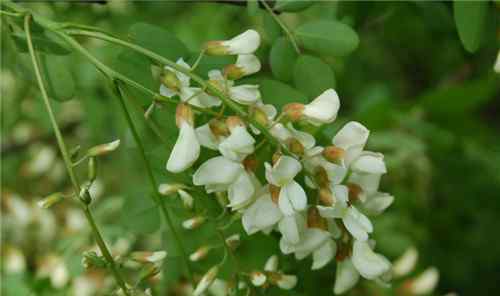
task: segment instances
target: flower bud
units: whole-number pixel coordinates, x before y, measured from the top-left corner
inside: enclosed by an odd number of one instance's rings
[[[153,278],[161,272],[161,267],[155,264],[147,264],[146,267],[141,272],[139,276],[141,282],[145,280]]]
[[[210,246],[202,246],[199,248],[189,256],[190,261],[195,262],[196,262],[205,258],[207,255],[211,248]]]
[[[96,157],[90,157],[88,163],[88,178],[90,183],[94,182],[97,176],[97,161]]]
[[[163,251],[152,252],[146,251],[139,251],[137,252],[132,252],[130,258],[133,260],[137,262],[144,263],[156,263],[161,261],[167,256],[167,252]]]
[[[272,284],[276,285],[282,289],[288,290],[292,289],[296,286],[297,282],[297,277],[294,275],[289,275],[283,274],[279,272],[269,272],[268,275],[269,279]]]
[[[217,137],[219,137],[224,136],[224,137],[229,135],[229,130],[225,122],[219,119],[213,118],[215,119],[211,119],[208,124],[211,132]]]
[[[184,207],[188,209],[192,209],[194,201],[192,196],[187,192],[181,189],[181,190],[178,191],[180,197],[183,203]]]
[[[93,147],[88,150],[87,155],[91,157],[95,156],[99,156],[107,154],[113,151],[118,148],[120,144],[120,140],[116,140],[114,141],[109,143],[98,145]]]
[[[186,187],[185,186],[184,184],[176,183],[163,183],[158,186],[158,192],[162,195],[168,195],[176,193],[181,189]]]
[[[324,168],[320,166],[321,167],[317,167],[315,174],[315,180],[319,187],[322,188],[329,188],[330,182],[328,175],[328,174]]]
[[[303,155],[305,150],[303,145],[300,141],[295,138],[289,138],[287,141],[289,150],[296,155],[301,156]]]
[[[316,228],[324,230],[327,230],[328,228],[327,220],[325,218],[321,217],[317,208],[316,207],[312,207],[308,209],[307,224],[308,228]]]
[[[345,151],[342,148],[334,146],[327,146],[329,147],[325,147],[322,153],[323,157],[330,162],[334,163],[338,163],[344,156],[345,155]]]
[[[40,208],[44,208],[46,209],[57,203],[63,199],[64,197],[62,193],[58,192],[51,194],[48,196],[37,202],[37,204]]]
[[[267,280],[267,276],[262,272],[258,271],[252,271],[249,276],[251,282],[254,286],[259,287],[265,284]]]
[[[251,54],[244,55],[239,55],[235,64],[231,64],[226,66],[223,71],[224,75],[229,79],[234,80],[238,79],[244,76],[253,74],[257,72],[261,69],[261,64],[259,60],[255,55]]]
[[[259,47],[260,43],[260,35],[254,30],[247,30],[241,34],[229,40],[221,41],[210,41],[204,44],[204,49],[208,55],[225,55],[246,54],[250,54],[254,52]]]
[[[305,106],[303,104],[299,103],[290,103],[292,104],[288,104],[283,107],[283,112],[288,119],[293,122],[300,120],[303,114]]]
[[[189,230],[197,228],[202,224],[203,224],[206,218],[202,216],[197,216],[190,219],[183,221],[182,225],[183,227],[184,228]]]
[[[430,267],[423,272],[418,276],[404,285],[407,287],[407,291],[414,295],[426,295],[432,293],[436,286],[439,280],[439,271],[434,267]]]
[[[266,271],[270,271],[272,272],[277,271],[278,267],[279,260],[277,255],[272,255],[272,256],[268,258],[264,266],[264,270]]]
[[[176,124],[178,128],[181,128],[182,124],[182,122],[187,122],[189,125],[194,126],[194,116],[193,112],[191,108],[188,104],[181,103],[177,105],[176,112]]]
[[[107,266],[107,262],[105,261],[103,257],[99,256],[96,252],[90,251],[88,251],[83,253],[82,261],[81,262],[83,266],[85,269],[98,268],[104,268]]]
[[[81,200],[84,204],[89,205],[91,203],[92,199],[89,192],[87,188],[83,187],[82,186],[79,196],[80,202]]]
[[[216,265],[211,268],[202,278],[196,287],[194,293],[193,291],[193,296],[199,296],[203,294],[210,286],[213,282],[218,274],[219,270],[219,269],[218,265]]]
[[[237,116],[228,116],[226,120],[226,124],[230,131],[239,126],[243,126],[244,127],[245,125],[241,118]]]
[[[240,240],[240,236],[239,234],[235,234],[233,235],[232,235],[227,238],[226,238],[225,242],[228,246],[230,249],[234,250],[239,246],[241,241]]]
[[[250,108],[250,112],[254,120],[260,124],[265,127],[268,126],[269,122],[269,120],[268,116],[265,111],[260,108],[255,106],[251,106]]]
[[[414,247],[409,247],[411,248],[407,249],[403,255],[393,263],[393,269],[392,267],[393,275],[396,277],[400,277],[408,274],[414,269],[418,259],[418,252],[416,248]]]
[[[165,70],[162,74],[161,79],[162,84],[166,86],[168,88],[174,91],[179,92],[182,86],[182,83],[174,72],[169,70]]]

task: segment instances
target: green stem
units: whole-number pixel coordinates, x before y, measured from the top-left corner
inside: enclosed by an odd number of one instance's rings
[[[265,0],[259,0],[273,18],[283,30],[292,44],[294,48],[300,56],[301,52],[297,42],[293,34],[288,27],[279,17],[272,9]]]
[[[193,277],[192,272],[190,268],[188,257],[181,240],[179,235],[175,229],[169,212],[164,203],[162,198],[158,192],[158,184],[154,176],[152,168],[147,158],[144,146],[128,109],[125,102],[121,87],[119,86],[118,82],[115,82],[116,92],[120,103],[121,109],[125,117],[130,130],[139,149],[140,154],[148,175],[149,180],[154,193],[153,198],[154,196],[155,201],[159,206],[167,224],[180,251],[191,281],[193,281]]]
[[[44,84],[38,62],[34,49],[30,28],[31,14],[26,14],[24,21],[24,25],[29,51],[34,69],[35,74],[42,96],[45,106],[51,122],[64,163],[74,189],[74,195],[79,196],[81,187],[72,166],[71,160],[52,108]],[[117,283],[123,291],[125,295],[130,295],[125,283],[117,267],[115,262],[108,249],[97,226],[90,210],[87,204],[84,204],[83,207],[86,218],[92,230],[93,234],[100,249],[108,264]]]

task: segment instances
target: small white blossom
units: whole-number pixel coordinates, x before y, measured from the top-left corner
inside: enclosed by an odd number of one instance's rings
[[[219,271],[219,269],[217,265],[209,269],[209,270],[202,278],[196,287],[193,293],[193,296],[199,296],[203,294],[211,285],[214,281]]]
[[[359,274],[352,263],[351,259],[346,259],[337,263],[337,268],[334,289],[334,293],[338,295],[338,294],[342,294],[354,287],[359,280]]]
[[[332,140],[332,144],[344,150],[344,161],[347,167],[355,159],[360,155],[363,150],[369,136],[369,130],[361,124],[352,120],[342,127],[334,137]]]
[[[258,85],[249,85],[249,84],[234,86],[234,81],[225,79],[220,70],[211,70],[208,74],[210,80],[220,85],[224,86],[223,91],[227,93],[230,98],[236,102],[245,105],[252,105],[260,102],[261,98],[261,94]]]
[[[414,295],[426,295],[432,293],[436,286],[439,280],[439,271],[434,267],[430,267],[423,272],[411,281],[408,288],[410,292]]]
[[[364,278],[372,280],[377,278],[390,271],[391,263],[383,256],[374,252],[370,246],[367,241],[355,240],[353,246],[352,262],[355,267],[358,271]]]
[[[237,59],[235,64],[228,65],[224,69],[224,73],[228,79],[235,80],[245,76],[253,74],[261,70],[261,64],[259,60],[255,55],[251,54],[245,54],[243,55],[238,55]]]
[[[405,251],[403,255],[394,262],[392,270],[394,276],[397,277],[403,276],[408,274],[409,273],[414,269],[418,259],[418,252],[416,248],[414,247],[410,247]]]
[[[331,123],[336,119],[337,115],[340,105],[340,101],[338,96],[334,89],[328,89],[310,103],[304,106],[304,109],[302,115],[311,123],[315,125],[320,125],[326,123]]]
[[[236,36],[229,40],[221,41],[211,41],[206,43],[205,48],[208,54],[215,55],[229,55],[250,54],[254,53],[260,45],[260,37],[259,33],[254,30],[248,30]]]

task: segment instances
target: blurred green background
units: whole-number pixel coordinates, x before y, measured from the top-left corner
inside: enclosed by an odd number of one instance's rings
[[[461,295],[499,295],[500,263],[500,92],[499,76],[493,69],[499,46],[498,4],[492,3],[485,20],[480,48],[472,54],[465,50],[457,33],[451,2],[340,2],[322,1],[298,13],[283,13],[280,17],[292,28],[311,19],[336,19],[353,27],[360,37],[359,47],[349,56],[341,58],[323,57],[335,73],[335,88],[339,94],[342,106],[336,124],[322,131],[324,137],[331,137],[341,123],[350,120],[360,121],[372,131],[368,148],[385,153],[389,173],[383,179],[382,188],[396,197],[394,205],[375,221],[377,249],[391,259],[398,258],[408,247],[415,246],[420,254],[416,269],[409,277],[430,266],[437,267],[441,275],[435,295],[455,292]],[[71,278],[80,278],[83,270],[80,266],[81,251],[91,240],[73,204],[61,205],[48,213],[33,206],[39,197],[69,186],[64,172],[26,53],[19,52],[10,36],[8,24],[2,21],[1,97],[2,101],[2,257],[3,292],[8,295],[54,295],[71,294],[78,281],[56,288],[57,284],[46,279],[50,273],[41,271],[54,253],[64,257]],[[244,6],[199,1],[187,2],[140,2],[110,1],[104,4],[72,3],[34,3],[29,5],[37,12],[57,20],[98,26],[119,36],[127,37],[129,27],[138,21],[153,24],[171,32],[187,46],[193,57],[205,41],[229,38],[248,28],[254,28],[263,34],[263,43],[258,53],[264,66],[259,77],[277,80],[271,73],[268,56],[273,41],[281,35],[280,30],[263,11],[251,15]],[[68,95],[72,100],[53,103],[65,135],[71,145],[87,147],[121,138],[125,147],[134,148],[124,120],[103,76],[78,54],[74,52],[61,67],[70,70],[74,87]],[[149,204],[132,204],[126,197],[145,188],[142,167],[129,150],[122,150],[100,162],[99,184],[94,189],[102,195],[94,208],[106,235],[119,246],[120,242],[130,248],[158,243],[158,237],[154,222],[143,218]],[[135,76],[134,67],[120,68],[119,49],[103,42],[82,39],[85,46],[107,63]],[[23,253],[24,268],[12,268],[5,258],[19,251]],[[402,294],[398,288],[405,279],[396,279],[392,289],[382,291],[386,294]],[[353,295],[367,295],[370,288],[362,286],[352,291]],[[175,131],[161,130],[166,137],[174,138]],[[275,98],[264,95],[264,102],[272,102]],[[330,276],[325,279],[329,287],[334,279]],[[164,161],[155,164],[161,171]]]

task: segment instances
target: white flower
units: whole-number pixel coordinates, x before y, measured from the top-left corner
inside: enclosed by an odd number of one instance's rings
[[[292,289],[296,286],[297,282],[297,277],[294,275],[292,275],[280,274],[278,279],[276,282],[279,288],[286,290],[288,290]]]
[[[209,95],[201,90],[201,88],[195,87],[190,87],[190,79],[187,75],[168,66],[165,66],[165,70],[170,74],[170,73],[176,77],[169,80],[176,80],[173,82],[165,82],[161,84],[160,89],[160,94],[169,98],[179,94],[179,96],[183,102],[189,101],[187,102],[193,106],[204,107],[208,108],[214,106],[219,106],[222,102],[217,98]],[[176,63],[180,66],[190,70],[190,67],[181,57]]]
[[[301,171],[302,165],[295,158],[288,156],[281,156],[272,167],[269,163],[265,163],[266,171],[266,178],[269,183],[275,186],[280,187],[278,205],[284,215],[292,215],[297,211],[301,211],[305,209],[307,204],[307,197],[304,190],[297,182],[292,179]]]
[[[267,280],[267,278],[265,274],[259,271],[255,271],[251,273],[250,274],[250,278],[252,285],[256,286],[257,287],[261,286],[265,284]]]
[[[496,73],[500,73],[500,49],[497,55],[496,61],[494,66],[494,70]]]
[[[275,123],[269,132],[281,142],[283,146],[287,147],[294,152],[300,150],[298,154],[309,154],[309,151],[314,147],[315,143],[315,138],[311,134],[298,130],[294,128],[292,123],[288,123],[286,127],[280,123]],[[290,147],[294,145],[292,141],[297,141],[300,145],[299,149],[292,149],[295,147]]]
[[[289,242],[285,236],[282,237],[280,241],[280,247],[281,251],[285,254],[295,253],[295,257],[299,260],[303,259],[312,253],[317,251],[321,249],[321,247],[327,243],[330,237],[330,232],[316,228],[307,228],[298,242],[295,243]],[[317,266],[321,265],[318,260]],[[316,256],[320,256],[319,252]],[[332,256],[330,259],[334,257]]]
[[[265,265],[264,264],[264,269],[265,271],[269,271],[274,272],[278,270],[278,257],[277,255],[273,255],[267,259]]]
[[[352,173],[349,178],[349,182],[359,185],[362,190],[362,195],[360,198],[364,201],[368,196],[377,192],[379,185],[381,176],[387,172],[385,164],[383,158],[383,154],[366,151],[363,151],[358,158],[351,163],[351,167]]]
[[[193,296],[199,296],[203,294],[211,285],[214,281],[218,273],[219,269],[217,265],[213,267],[202,277],[202,278],[196,287],[193,293]]]
[[[206,43],[205,47],[207,54],[216,55],[229,55],[250,54],[254,53],[260,45],[260,35],[254,30],[248,30],[238,35],[229,40],[221,41],[211,41]]]
[[[243,126],[239,125],[231,129],[231,133],[228,137],[221,141],[218,147],[222,155],[229,159],[236,161],[242,161],[243,159],[254,151],[254,147],[255,141],[253,137],[248,133],[247,129]]]
[[[315,125],[320,125],[324,123],[331,123],[336,119],[338,110],[340,106],[339,98],[336,92],[332,89],[328,89],[315,99],[304,107],[302,114],[309,122]]]
[[[389,271],[391,267],[391,263],[383,256],[374,252],[371,248],[367,241],[355,240],[353,246],[352,262],[353,264],[360,274],[362,276],[367,279],[373,280],[381,276]]]
[[[360,155],[363,150],[369,136],[369,130],[361,124],[352,120],[342,127],[334,137],[332,140],[332,144],[344,150],[344,161],[347,167],[355,159]]]
[[[225,191],[239,176],[244,168],[240,163],[230,160],[222,156],[218,156],[208,160],[200,166],[193,176],[193,184],[198,186],[202,185],[205,186],[208,193],[220,191]]]
[[[229,78],[227,79],[235,80],[245,76],[253,74],[261,70],[261,64],[259,60],[255,55],[251,54],[245,54],[243,55],[238,55],[238,57],[235,64],[230,64],[224,68],[224,74]]]
[[[306,227],[306,223],[304,217],[299,213],[292,215],[287,215],[283,216],[281,220],[279,221],[278,228],[282,235],[283,246],[284,248],[291,247],[288,245],[298,244],[301,240],[301,236],[304,231]],[[287,254],[291,252],[286,252],[282,250],[282,252]]]
[[[208,72],[209,80],[218,85],[224,86],[221,90],[227,92],[227,95],[233,100],[241,104],[246,105],[252,105],[258,103],[261,99],[261,95],[258,85],[242,85],[234,86],[234,81],[225,79],[221,72],[218,70],[212,70]]]
[[[245,230],[249,235],[253,234],[260,231],[270,232],[276,223],[277,223],[282,219],[283,215],[277,205],[272,201],[271,196],[269,192],[266,188],[253,204],[248,207],[245,211],[242,217],[242,223]]]
[[[341,218],[345,227],[357,240],[364,241],[368,239],[368,233],[373,232],[373,227],[369,219],[355,208],[353,205],[349,206],[347,202],[348,200],[348,190],[346,186],[342,185],[335,185],[332,189],[337,202],[332,206],[318,206],[318,209],[321,216],[325,218]]]
[[[214,150],[218,150],[219,143],[224,139],[225,139],[225,137],[221,135],[218,136],[213,133],[210,127],[210,123],[207,123],[195,129],[197,130],[196,131],[197,137],[201,145],[202,146],[209,149]]]
[[[404,253],[401,257],[394,262],[392,270],[394,276],[403,276],[411,272],[414,268],[417,262],[418,258],[418,252],[416,248],[414,247],[409,247]]]
[[[192,166],[194,162],[198,159],[200,151],[200,146],[193,125],[193,117],[190,108],[184,104],[179,104],[177,108],[177,113],[176,117],[178,126],[180,130],[178,138],[174,146],[167,162],[166,169],[171,172],[178,173],[183,171]]]
[[[395,197],[387,193],[379,192],[377,192],[372,195],[369,196],[364,203],[362,203],[361,207],[367,214],[372,215],[378,215],[380,214],[393,203]]]

